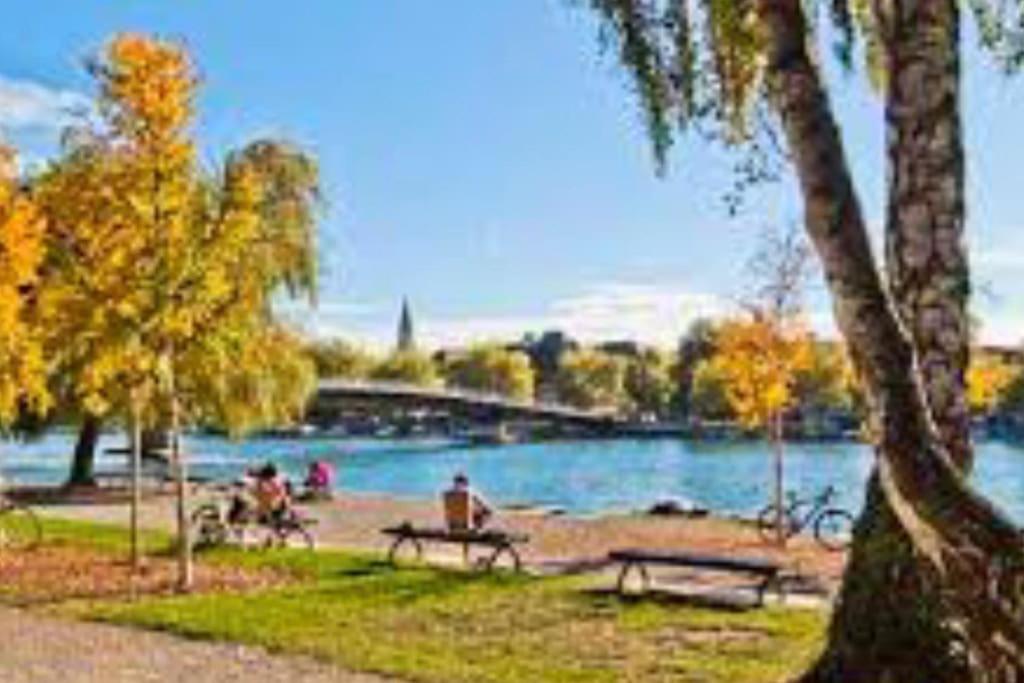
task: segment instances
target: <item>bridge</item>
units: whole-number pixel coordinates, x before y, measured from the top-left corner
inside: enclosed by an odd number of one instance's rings
[[[397,382],[363,381],[335,379],[320,381],[315,400],[316,411],[379,404],[408,409],[423,409],[488,421],[525,420],[542,421],[595,430],[608,430],[622,422],[613,412],[605,410],[590,411],[555,403],[516,400],[500,394],[465,390],[447,387],[419,386]]]

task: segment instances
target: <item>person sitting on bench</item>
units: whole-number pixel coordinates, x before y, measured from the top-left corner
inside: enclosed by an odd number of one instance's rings
[[[450,531],[462,531],[479,530],[484,526],[493,514],[492,508],[482,496],[471,489],[468,478],[464,473],[457,473],[453,479],[452,487],[443,493],[443,500],[446,523]]]

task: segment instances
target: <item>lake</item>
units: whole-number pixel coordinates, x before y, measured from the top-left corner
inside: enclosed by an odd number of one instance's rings
[[[772,464],[767,445],[757,442],[698,442],[675,439],[554,442],[466,448],[443,440],[261,439],[234,442],[218,437],[192,436],[184,439],[194,475],[229,480],[253,464],[272,460],[295,480],[301,480],[309,461],[326,458],[336,464],[341,490],[420,498],[436,496],[457,470],[466,471],[474,485],[498,504],[525,504],[560,508],[571,514],[585,515],[645,509],[664,498],[690,501],[720,513],[753,514],[767,502],[771,494]],[[839,491],[839,503],[855,511],[860,506],[871,465],[871,449],[857,443],[793,443],[786,446],[786,487],[808,495],[832,483]],[[25,443],[0,442],[0,472],[6,480],[21,483],[59,484],[66,476],[75,435],[56,433]],[[1024,523],[1024,447],[997,441],[979,443],[974,481],[1019,523]],[[100,456],[98,470],[123,470],[124,456]],[[100,447],[123,445],[123,437],[104,434]]]

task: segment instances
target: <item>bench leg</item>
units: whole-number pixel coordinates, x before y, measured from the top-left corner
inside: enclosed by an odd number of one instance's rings
[[[784,603],[786,598],[786,593],[782,577],[777,574],[774,574],[765,578],[758,588],[758,606],[763,606],[765,593],[773,587],[779,598],[780,603]]]
[[[642,592],[648,591],[650,586],[650,578],[646,567],[643,563],[630,561],[625,561],[618,578],[617,585],[617,591],[621,594],[625,595],[625,583],[630,570],[635,566],[638,570],[641,576],[642,584]]]
[[[416,538],[408,536],[398,536],[391,546],[388,553],[388,561],[392,564],[396,563],[398,553],[402,545],[406,543],[411,543],[415,549],[417,559],[422,561],[423,555],[423,547],[421,542]]]
[[[485,563],[485,568],[489,571],[493,569],[502,553],[507,553],[513,561],[514,571],[518,572],[522,572],[522,565],[521,558],[514,546],[510,544],[497,545],[494,551]]]

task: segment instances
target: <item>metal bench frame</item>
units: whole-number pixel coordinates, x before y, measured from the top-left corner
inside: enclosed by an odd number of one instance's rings
[[[757,604],[763,607],[765,594],[770,588],[774,588],[781,601],[785,601],[786,594],[783,579],[782,566],[769,561],[692,553],[629,549],[614,551],[609,554],[609,560],[623,564],[617,580],[616,589],[619,594],[626,595],[625,585],[630,572],[635,569],[641,577],[642,593],[648,592],[651,587],[651,579],[646,565],[656,565],[681,567],[756,575],[763,579],[757,586]]]
[[[492,552],[482,560],[481,565],[487,571],[492,571],[502,555],[506,555],[512,560],[515,572],[522,572],[522,561],[516,545],[529,541],[529,536],[493,530],[480,531],[464,530],[450,530],[439,528],[414,527],[410,523],[383,529],[381,533],[395,537],[388,551],[388,561],[392,564],[396,563],[399,551],[406,543],[415,549],[417,559],[423,560],[424,541],[433,541],[441,543],[457,544],[463,546],[463,556],[468,559],[469,547],[475,545],[493,548]]]

